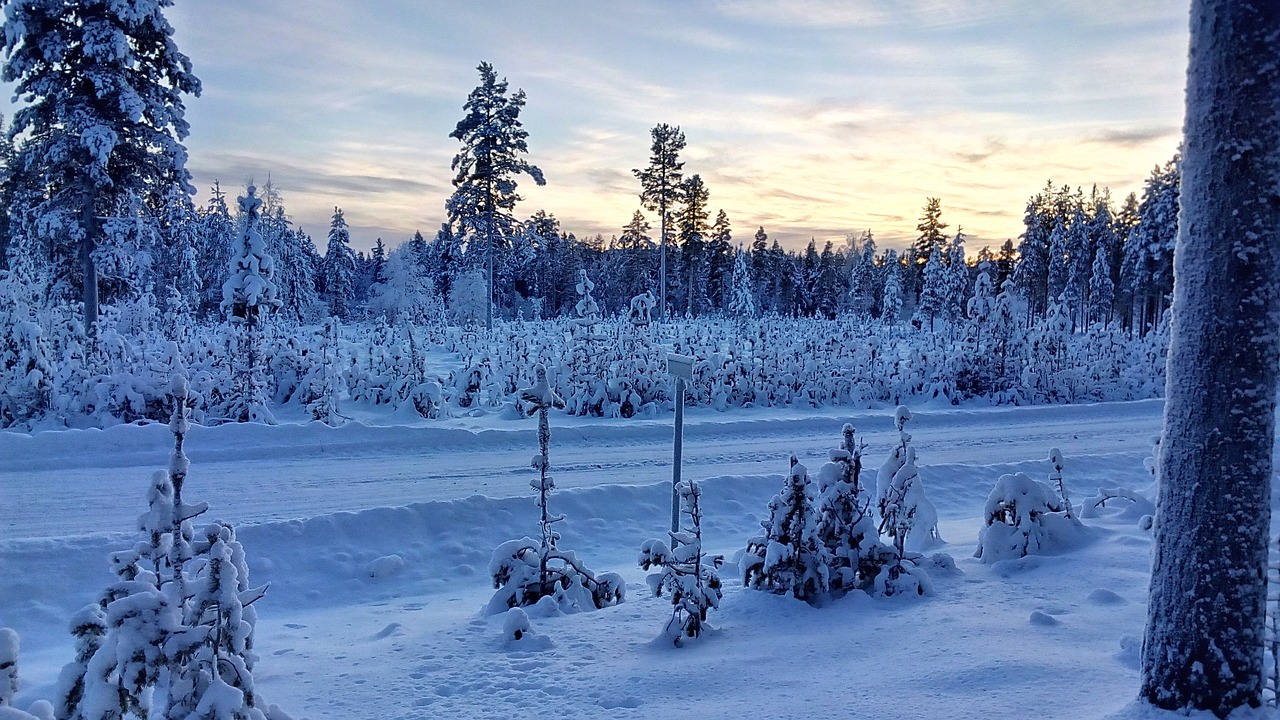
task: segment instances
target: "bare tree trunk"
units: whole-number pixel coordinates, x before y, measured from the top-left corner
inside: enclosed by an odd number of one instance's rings
[[[666,297],[667,293],[666,281],[667,269],[667,253],[666,204],[663,200],[659,203],[660,223],[660,257],[659,280],[659,323],[666,323],[667,317]]]
[[[82,268],[82,293],[85,334],[91,338],[95,336],[99,302],[97,273],[92,254],[97,244],[98,225],[94,209],[94,193],[87,179],[84,183],[84,191],[81,210],[81,223],[83,231],[80,247],[80,260]]]
[[[1160,484],[1148,621],[1142,659],[1142,697],[1159,708],[1202,708],[1222,718],[1238,707],[1259,705],[1262,699],[1266,572],[1278,356],[1280,352],[1280,117],[1280,3],[1269,0],[1193,0],[1191,14],[1191,38],[1171,343],[1169,352],[1164,427],[1159,460]]]

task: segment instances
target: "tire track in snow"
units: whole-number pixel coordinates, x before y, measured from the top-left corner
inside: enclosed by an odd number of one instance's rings
[[[442,424],[404,427],[294,425],[195,427],[186,444],[193,463],[185,492],[187,499],[209,501],[213,515],[242,523],[255,523],[482,494],[493,497],[531,495],[529,461],[537,450],[531,421],[498,421],[484,429],[460,427],[468,418]],[[0,534],[7,538],[45,537],[130,529],[144,508],[144,491],[152,473],[166,465],[172,441],[163,425],[27,434],[0,433]],[[1083,455],[1146,454],[1150,437],[1159,433],[1162,403],[1146,401],[1094,405],[964,410],[920,408],[909,426],[923,469],[946,464],[989,465],[1042,459],[1054,445],[1069,459]],[[768,411],[731,413],[691,412],[686,424],[683,475],[692,479],[726,475],[771,475],[784,473],[791,452],[814,470],[838,442],[841,424],[852,421],[867,445],[865,465],[874,471],[897,439],[888,410],[840,412],[824,408],[810,413]],[[553,417],[551,456],[554,477],[560,488],[651,483],[671,478],[672,429],[669,420],[598,421]]]

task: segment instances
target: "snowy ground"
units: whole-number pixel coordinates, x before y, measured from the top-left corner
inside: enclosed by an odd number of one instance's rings
[[[258,604],[256,680],[262,696],[299,718],[521,718],[541,716],[632,718],[1075,718],[1104,717],[1123,710],[1136,693],[1138,650],[1144,619],[1150,538],[1130,512],[1089,520],[1091,543],[1069,554],[986,566],[973,559],[983,502],[999,475],[1020,470],[1044,478],[1049,447],[1062,448],[1074,498],[1081,500],[1103,484],[1144,488],[1150,482],[1142,464],[1159,429],[1161,402],[966,410],[921,408],[910,428],[919,450],[921,473],[959,572],[934,575],[935,594],[910,601],[851,596],[822,608],[741,588],[730,566],[722,609],[711,616],[716,633],[682,650],[655,639],[671,610],[667,600],[651,598],[635,559],[642,540],[661,536],[669,516],[671,421],[588,421],[554,417],[551,459],[559,487],[552,509],[567,514],[561,547],[576,550],[592,569],[619,571],[627,581],[626,603],[592,613],[532,617],[536,636],[508,645],[502,640],[502,618],[478,613],[492,592],[484,569],[498,542],[537,532],[528,461],[536,451],[532,421],[487,416],[395,427],[298,425],[197,428],[187,442],[193,465],[185,497],[211,502],[213,515],[240,523],[254,582],[271,581],[270,594]],[[110,580],[105,554],[124,545],[152,470],[165,465],[171,441],[164,427],[154,426],[0,436],[0,622],[22,635],[20,707],[49,696],[58,670],[73,654],[66,620]],[[689,414],[684,475],[704,482],[706,548],[733,558],[764,517],[792,451],[815,470],[847,420],[867,439],[867,465],[878,467],[891,443],[891,412],[778,411]]]

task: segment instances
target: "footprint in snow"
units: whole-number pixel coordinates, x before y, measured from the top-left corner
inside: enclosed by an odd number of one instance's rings
[[[637,698],[633,696],[625,696],[616,698],[606,698],[598,701],[598,704],[605,709],[611,709],[628,708],[633,709],[641,706],[641,701]]]

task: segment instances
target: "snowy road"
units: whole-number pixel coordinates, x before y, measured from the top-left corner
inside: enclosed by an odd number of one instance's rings
[[[186,496],[206,501],[237,522],[255,523],[470,496],[510,497],[529,493],[529,460],[536,451],[534,420],[502,420],[492,417],[456,419],[410,427],[287,425],[264,429],[233,426],[193,429],[186,446],[193,463]],[[32,436],[0,432],[0,531],[8,539],[58,536],[129,529],[142,507],[147,477],[167,462],[172,439],[164,425],[146,427],[36,433]],[[919,409],[910,427],[923,469],[941,465],[991,465],[1043,459],[1052,445],[1061,448],[1067,458],[1119,454],[1146,455],[1161,424],[1162,401],[1030,408]],[[889,409],[849,412],[826,408],[818,411],[692,412],[685,421],[684,470],[686,477],[781,474],[791,453],[813,466],[825,459],[826,450],[837,444],[841,424],[852,421],[867,444],[867,465],[875,469],[896,437]],[[607,483],[646,484],[671,478],[672,419],[601,421],[553,416],[552,462],[558,487],[583,487]]]

